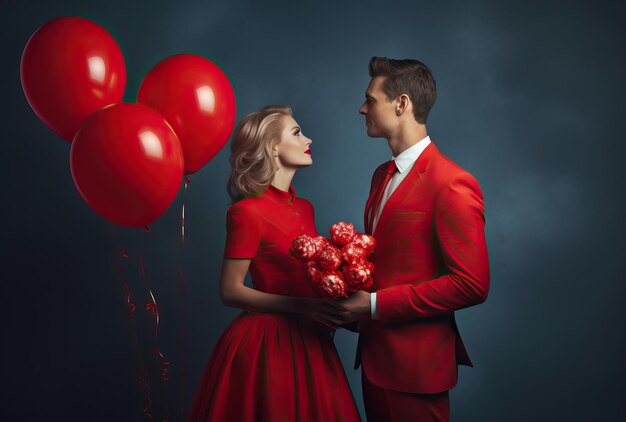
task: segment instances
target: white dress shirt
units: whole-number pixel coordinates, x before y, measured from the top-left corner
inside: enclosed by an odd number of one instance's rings
[[[423,151],[431,142],[429,136],[427,136],[401,153],[396,157],[392,157],[396,164],[398,170],[391,178],[383,193],[383,195],[372,225],[372,234],[373,234],[383,209],[388,200],[396,189],[405,178]],[[370,296],[371,316],[373,320],[378,318],[376,306],[376,292],[372,292]]]

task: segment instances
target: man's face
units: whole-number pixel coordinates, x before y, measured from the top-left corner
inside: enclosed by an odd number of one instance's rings
[[[358,111],[366,117],[367,134],[371,137],[383,137],[388,138],[397,126],[396,104],[396,100],[388,100],[386,95],[382,88],[385,76],[377,76],[371,80],[365,95],[365,101]]]

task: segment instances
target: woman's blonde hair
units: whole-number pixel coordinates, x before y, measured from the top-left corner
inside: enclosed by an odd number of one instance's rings
[[[228,182],[227,189],[233,203],[241,199],[249,197],[258,197],[269,187],[278,168],[273,155],[273,147],[279,142],[282,128],[279,122],[279,118],[286,115],[292,116],[292,111],[289,106],[279,105],[270,105],[248,115],[240,121],[231,142],[231,153],[230,158],[231,172]]]

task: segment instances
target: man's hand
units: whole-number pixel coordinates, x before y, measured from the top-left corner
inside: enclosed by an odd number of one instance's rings
[[[351,295],[348,299],[337,301],[337,304],[342,308],[343,312],[342,320],[346,323],[354,322],[370,316],[370,293],[361,290]]]

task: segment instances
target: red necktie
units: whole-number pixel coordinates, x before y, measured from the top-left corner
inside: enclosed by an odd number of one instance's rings
[[[369,230],[373,235],[373,227],[376,214],[377,216],[379,206],[383,196],[385,189],[394,173],[398,170],[395,161],[396,160],[391,160],[388,164],[385,177],[381,184],[380,184],[373,203],[370,214],[369,225]]]

